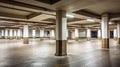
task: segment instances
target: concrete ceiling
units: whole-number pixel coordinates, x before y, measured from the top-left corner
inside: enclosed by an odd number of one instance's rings
[[[119,3],[120,5],[120,0],[0,0],[0,26],[13,27],[20,27],[25,24],[27,24],[31,26],[32,27],[37,27],[54,28],[55,26],[56,14],[56,10],[60,9],[62,10],[66,10],[68,15],[69,14],[76,16],[74,17],[76,18],[69,18],[68,16],[68,28],[71,27],[76,28],[74,27],[81,28],[81,24],[83,28],[89,27],[93,27],[96,28],[97,26],[100,27],[100,19],[102,14],[105,13],[109,13],[112,22],[119,22],[120,20],[120,8]],[[92,18],[96,21],[94,22],[89,22],[85,19],[89,19],[87,18]],[[10,23],[11,22],[13,23]]]

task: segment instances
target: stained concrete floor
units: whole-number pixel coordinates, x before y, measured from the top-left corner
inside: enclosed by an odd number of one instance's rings
[[[69,39],[67,48],[68,56],[58,57],[59,56],[54,56],[55,52],[55,41],[53,40],[49,40],[39,41],[39,39],[30,39],[30,43],[28,44],[23,44],[22,40],[9,40],[1,39],[0,42],[0,67],[120,67],[120,45],[116,44],[116,41],[111,39],[110,42],[110,48],[109,50],[101,49],[101,41],[99,40],[94,39],[90,41],[87,41],[84,39],[78,41],[70,40]]]

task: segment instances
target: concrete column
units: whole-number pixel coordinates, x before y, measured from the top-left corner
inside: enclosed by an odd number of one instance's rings
[[[16,40],[17,32],[16,30],[12,30],[14,31],[14,37]]]
[[[24,30],[20,30],[20,37],[25,38],[23,37],[24,35]]]
[[[32,36],[34,40],[36,37],[36,31],[34,30],[32,30]]]
[[[21,30],[19,28],[17,31],[17,38],[18,40],[21,39]]]
[[[40,41],[43,41],[44,39],[44,29],[40,29]]]
[[[72,33],[69,29],[68,31],[68,39],[71,39],[72,37]]]
[[[98,33],[97,36],[98,34],[98,39],[101,39],[101,31],[102,30],[98,29]]]
[[[5,39],[8,39],[8,31],[9,30],[5,29]]]
[[[30,43],[29,42],[29,37],[28,39],[29,35],[29,32],[28,25],[24,25],[23,34],[23,41],[24,39],[23,43],[26,44]]]
[[[71,33],[72,39],[76,38],[75,37],[75,32],[73,30]]]
[[[10,40],[14,39],[13,38],[13,29],[10,29],[9,33],[10,35]]]
[[[120,23],[117,23],[117,36],[118,40],[117,38],[118,44],[120,44]]]
[[[103,14],[102,17],[101,27],[102,33],[102,48],[109,48],[109,28],[108,30],[109,24],[108,26],[109,20],[109,15],[107,14]]]
[[[59,9],[56,13],[56,54],[54,55],[59,56],[63,56],[67,55],[67,45],[66,47],[67,43],[67,38],[66,34],[67,28],[67,24],[66,11],[60,10]]]
[[[115,28],[113,32],[115,33],[113,33],[114,35],[114,39],[117,40],[117,30]]]
[[[1,30],[2,38],[3,40],[5,36],[4,35],[4,30]]]
[[[75,40],[78,41],[79,39],[79,31],[76,27],[75,29]]]
[[[67,28],[66,35],[68,41],[68,30]]]
[[[87,40],[89,41],[91,37],[91,29],[88,28],[87,31]]]
[[[51,39],[55,39],[55,37],[54,30],[51,30],[50,33],[50,37]]]

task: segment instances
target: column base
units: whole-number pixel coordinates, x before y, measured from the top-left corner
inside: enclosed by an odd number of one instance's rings
[[[10,39],[9,35],[7,38],[8,39]]]
[[[74,40],[79,41],[79,38],[77,37],[74,38],[76,39]]]
[[[55,37],[50,37],[51,40],[55,40]]]
[[[28,37],[24,37],[23,39],[23,43],[26,44],[30,43],[29,42],[29,38]]]
[[[9,37],[10,40],[14,39],[12,38],[14,37]]]
[[[22,37],[17,37],[17,40],[20,40],[21,38]]]
[[[34,36],[31,38],[35,39],[37,37]]]
[[[117,41],[118,44],[120,44],[120,38],[118,38]]]
[[[102,41],[102,48],[109,48],[109,38],[103,38]]]
[[[67,43],[67,40],[56,40],[56,51],[55,55],[58,56],[67,56],[67,45],[66,47]]]
[[[87,41],[91,40],[90,39],[90,37],[87,37]]]
[[[2,35],[1,39],[5,39],[4,35],[3,37]]]
[[[43,41],[45,39],[42,37],[40,37],[40,41]]]
[[[14,40],[15,39],[18,37],[14,36]]]
[[[5,37],[5,39],[8,39],[8,37]]]
[[[97,38],[100,40],[103,38],[99,37]]]
[[[114,40],[117,40],[117,37],[114,37]]]

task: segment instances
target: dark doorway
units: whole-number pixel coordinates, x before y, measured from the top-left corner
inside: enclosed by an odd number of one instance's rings
[[[91,37],[93,38],[97,38],[97,31],[91,31]]]
[[[113,31],[110,31],[110,38],[113,38]]]

